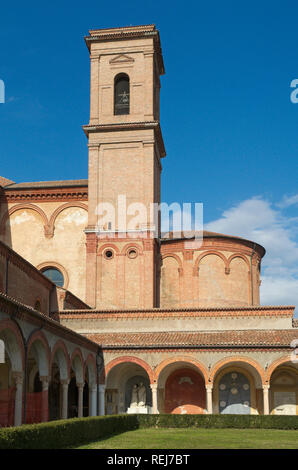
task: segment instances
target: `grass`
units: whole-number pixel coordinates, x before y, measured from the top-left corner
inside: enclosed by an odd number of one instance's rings
[[[161,428],[157,429],[149,428],[130,431],[107,438],[78,447],[80,449],[298,449],[298,430],[249,429],[198,429],[190,428],[186,429],[170,428]]]

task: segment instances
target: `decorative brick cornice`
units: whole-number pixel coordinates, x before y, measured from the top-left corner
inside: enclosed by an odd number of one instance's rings
[[[247,316],[258,317],[293,317],[295,306],[247,306],[241,307],[215,307],[193,308],[187,308],[165,309],[159,308],[147,309],[99,310],[66,310],[60,313],[61,318],[70,319],[80,318],[91,319],[91,318],[100,319],[108,318],[112,319],[135,318],[172,318],[195,317],[243,317]]]
[[[107,346],[100,344],[103,353],[108,354],[108,353],[127,354],[128,351],[143,353],[163,353],[166,351],[170,353],[195,353],[200,351],[200,353],[204,352],[209,353],[212,351],[214,353],[219,353],[224,351],[226,353],[256,353],[254,352],[263,353],[269,353],[279,351],[283,353],[283,354],[287,354],[291,352],[292,349],[281,346],[277,347],[267,346],[268,347],[260,346],[223,346],[216,346],[212,347],[200,346],[195,347],[193,346],[183,346],[179,345],[171,346],[167,345],[159,346],[140,346],[136,347],[128,346]]]
[[[166,156],[166,153],[164,144],[161,130],[160,125],[158,121],[144,121],[140,122],[123,123],[107,124],[94,124],[84,125],[83,130],[88,138],[90,133],[111,132],[119,131],[134,130],[143,130],[150,129],[154,130],[156,140],[158,144],[160,150],[160,154],[161,158]]]
[[[88,186],[83,186],[81,187],[70,187],[35,189],[18,189],[4,190],[0,198],[1,201],[5,201],[8,203],[28,201],[28,202],[35,201],[43,202],[62,201],[68,202],[69,201],[88,201]]]

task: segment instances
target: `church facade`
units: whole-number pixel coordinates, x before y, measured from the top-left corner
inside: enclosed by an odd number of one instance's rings
[[[165,72],[159,34],[154,25],[93,30],[84,38],[91,56],[90,119],[83,129],[88,141],[89,157],[88,180],[17,183],[1,177],[0,232],[0,301],[0,337],[5,343],[6,362],[0,365],[0,425],[15,424],[91,414],[144,413],[195,413],[298,414],[298,369],[295,351],[298,330],[293,306],[260,306],[261,261],[266,252],[260,244],[231,235],[203,232],[199,243],[196,234],[161,233],[159,214],[152,214],[152,208],[160,205],[162,162],[166,155],[160,123],[159,100],[162,76]]]

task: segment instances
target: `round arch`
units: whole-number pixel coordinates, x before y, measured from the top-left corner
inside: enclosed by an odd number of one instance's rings
[[[246,264],[248,268],[248,272],[250,272],[250,265],[248,260],[243,254],[239,253],[233,253],[227,260],[227,266],[229,269],[231,261],[236,258],[241,258]]]
[[[97,382],[97,378],[96,380],[97,374],[96,360],[95,357],[91,354],[89,354],[86,359],[84,366],[84,378],[88,373],[88,382],[90,386],[94,386]]]
[[[221,253],[217,251],[213,250],[209,250],[205,252],[204,252],[200,255],[199,255],[195,261],[194,266],[194,270],[197,271],[198,271],[201,260],[205,257],[209,255],[214,255],[219,257],[220,258],[221,258],[224,263],[224,268],[227,268],[228,266],[228,261],[226,257]]]
[[[130,113],[130,76],[126,73],[121,72],[114,75],[114,115],[126,115]]]
[[[70,359],[70,368],[74,371],[77,383],[84,383],[84,361],[81,350],[77,347],[73,352]]]
[[[18,325],[13,321],[9,319],[5,319],[0,322],[0,337],[4,342],[5,346],[5,350],[10,360],[13,371],[21,372],[24,370],[25,358],[25,352],[24,341],[22,333]]]
[[[62,274],[64,278],[64,283],[63,288],[66,289],[68,288],[69,282],[69,277],[67,272],[65,268],[60,264],[54,261],[46,261],[36,266],[37,269],[41,271],[46,268],[52,268],[50,267],[56,268],[61,271]]]
[[[271,363],[267,370],[266,377],[266,383],[268,383],[269,384],[273,373],[275,372],[278,367],[287,363],[292,362],[293,359],[291,355],[286,355],[288,356],[282,356],[282,357],[277,359]]]
[[[230,386],[231,376],[235,375],[235,378],[232,378],[233,381],[237,380],[238,386],[236,385],[237,390],[239,385],[245,397],[238,398],[236,409],[238,408],[240,403],[241,409],[233,410],[232,413],[241,414],[257,414],[259,410],[258,407],[256,393],[258,387],[256,385],[256,379],[251,370],[245,367],[243,364],[233,363],[220,369],[217,374],[214,381],[213,386],[214,393],[213,397],[214,403],[214,408],[216,413],[220,413],[220,393],[226,393],[220,390],[220,385],[224,383],[225,387]],[[228,403],[228,409],[230,405],[235,406],[235,403]],[[227,411],[221,411],[227,414]],[[226,408],[227,404],[223,407]]]
[[[109,249],[114,250],[117,255],[120,254],[120,250],[119,249],[115,244],[111,243],[105,243],[105,244],[100,246],[97,253],[99,256],[103,254],[103,253],[107,248],[111,248]]]
[[[61,380],[69,380],[70,376],[70,361],[68,352],[66,347],[63,341],[59,339],[55,344],[55,345],[52,351],[50,365],[50,371],[52,371],[52,367],[56,357],[56,359],[59,370]]]
[[[0,234],[4,234],[5,230],[5,226],[6,222],[11,215],[15,212],[19,210],[23,210],[26,209],[31,210],[37,212],[40,216],[43,222],[45,235],[48,236],[49,224],[48,218],[44,211],[38,206],[34,204],[28,203],[21,203],[13,206],[3,215],[0,224]]]
[[[55,224],[56,219],[60,213],[66,209],[74,207],[81,208],[88,212],[88,206],[85,204],[81,202],[70,202],[63,204],[56,209],[52,214],[50,218],[49,225],[49,231],[51,235],[52,238],[54,234]]]
[[[241,367],[241,363],[244,367],[248,365],[248,371],[249,369],[257,382],[259,378],[259,381],[261,385],[265,384],[265,371],[258,362],[253,359],[241,356],[231,356],[233,357],[228,357],[221,360],[214,364],[210,372],[209,379],[209,383],[213,384],[217,374],[226,367],[235,365],[236,366]]]
[[[121,356],[123,357],[116,358],[110,361],[103,370],[100,377],[100,384],[104,384],[107,379],[109,372],[116,366],[120,364],[129,363],[136,364],[142,367],[147,372],[151,385],[153,382],[154,378],[154,374],[152,368],[143,360],[139,358],[132,356]]]
[[[161,256],[162,263],[164,259],[168,258],[172,258],[176,260],[178,262],[179,268],[182,268],[182,261],[178,255],[174,253],[168,253],[166,254]]]
[[[123,255],[125,255],[128,249],[129,250],[131,248],[135,248],[138,252],[139,255],[143,255],[143,250],[141,246],[136,243],[130,242],[132,243],[128,243],[122,248],[121,253]]]
[[[166,369],[169,366],[176,363],[177,364],[179,363],[187,366],[188,364],[194,366],[197,371],[203,376],[206,385],[208,382],[208,373],[206,368],[201,362],[194,358],[189,356],[177,356],[172,358],[166,359],[159,364],[154,371],[154,383],[158,383],[159,379],[161,375]]]
[[[50,366],[51,354],[49,345],[44,333],[39,330],[34,332],[30,337],[28,344],[28,357],[31,351],[38,366],[39,376],[50,376]]]

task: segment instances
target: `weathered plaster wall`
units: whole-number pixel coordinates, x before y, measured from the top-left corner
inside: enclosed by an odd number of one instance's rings
[[[3,235],[2,236],[4,242],[23,257],[39,269],[49,266],[56,267],[63,273],[65,284],[63,286],[72,292],[81,299],[85,300],[86,270],[86,250],[85,248],[86,238],[84,230],[87,224],[87,211],[82,207],[75,207],[67,206],[57,215],[50,231],[48,223],[55,211],[65,205],[60,203],[36,203],[31,207],[20,207],[11,214],[6,221]],[[11,204],[8,209],[13,209],[15,205]]]

